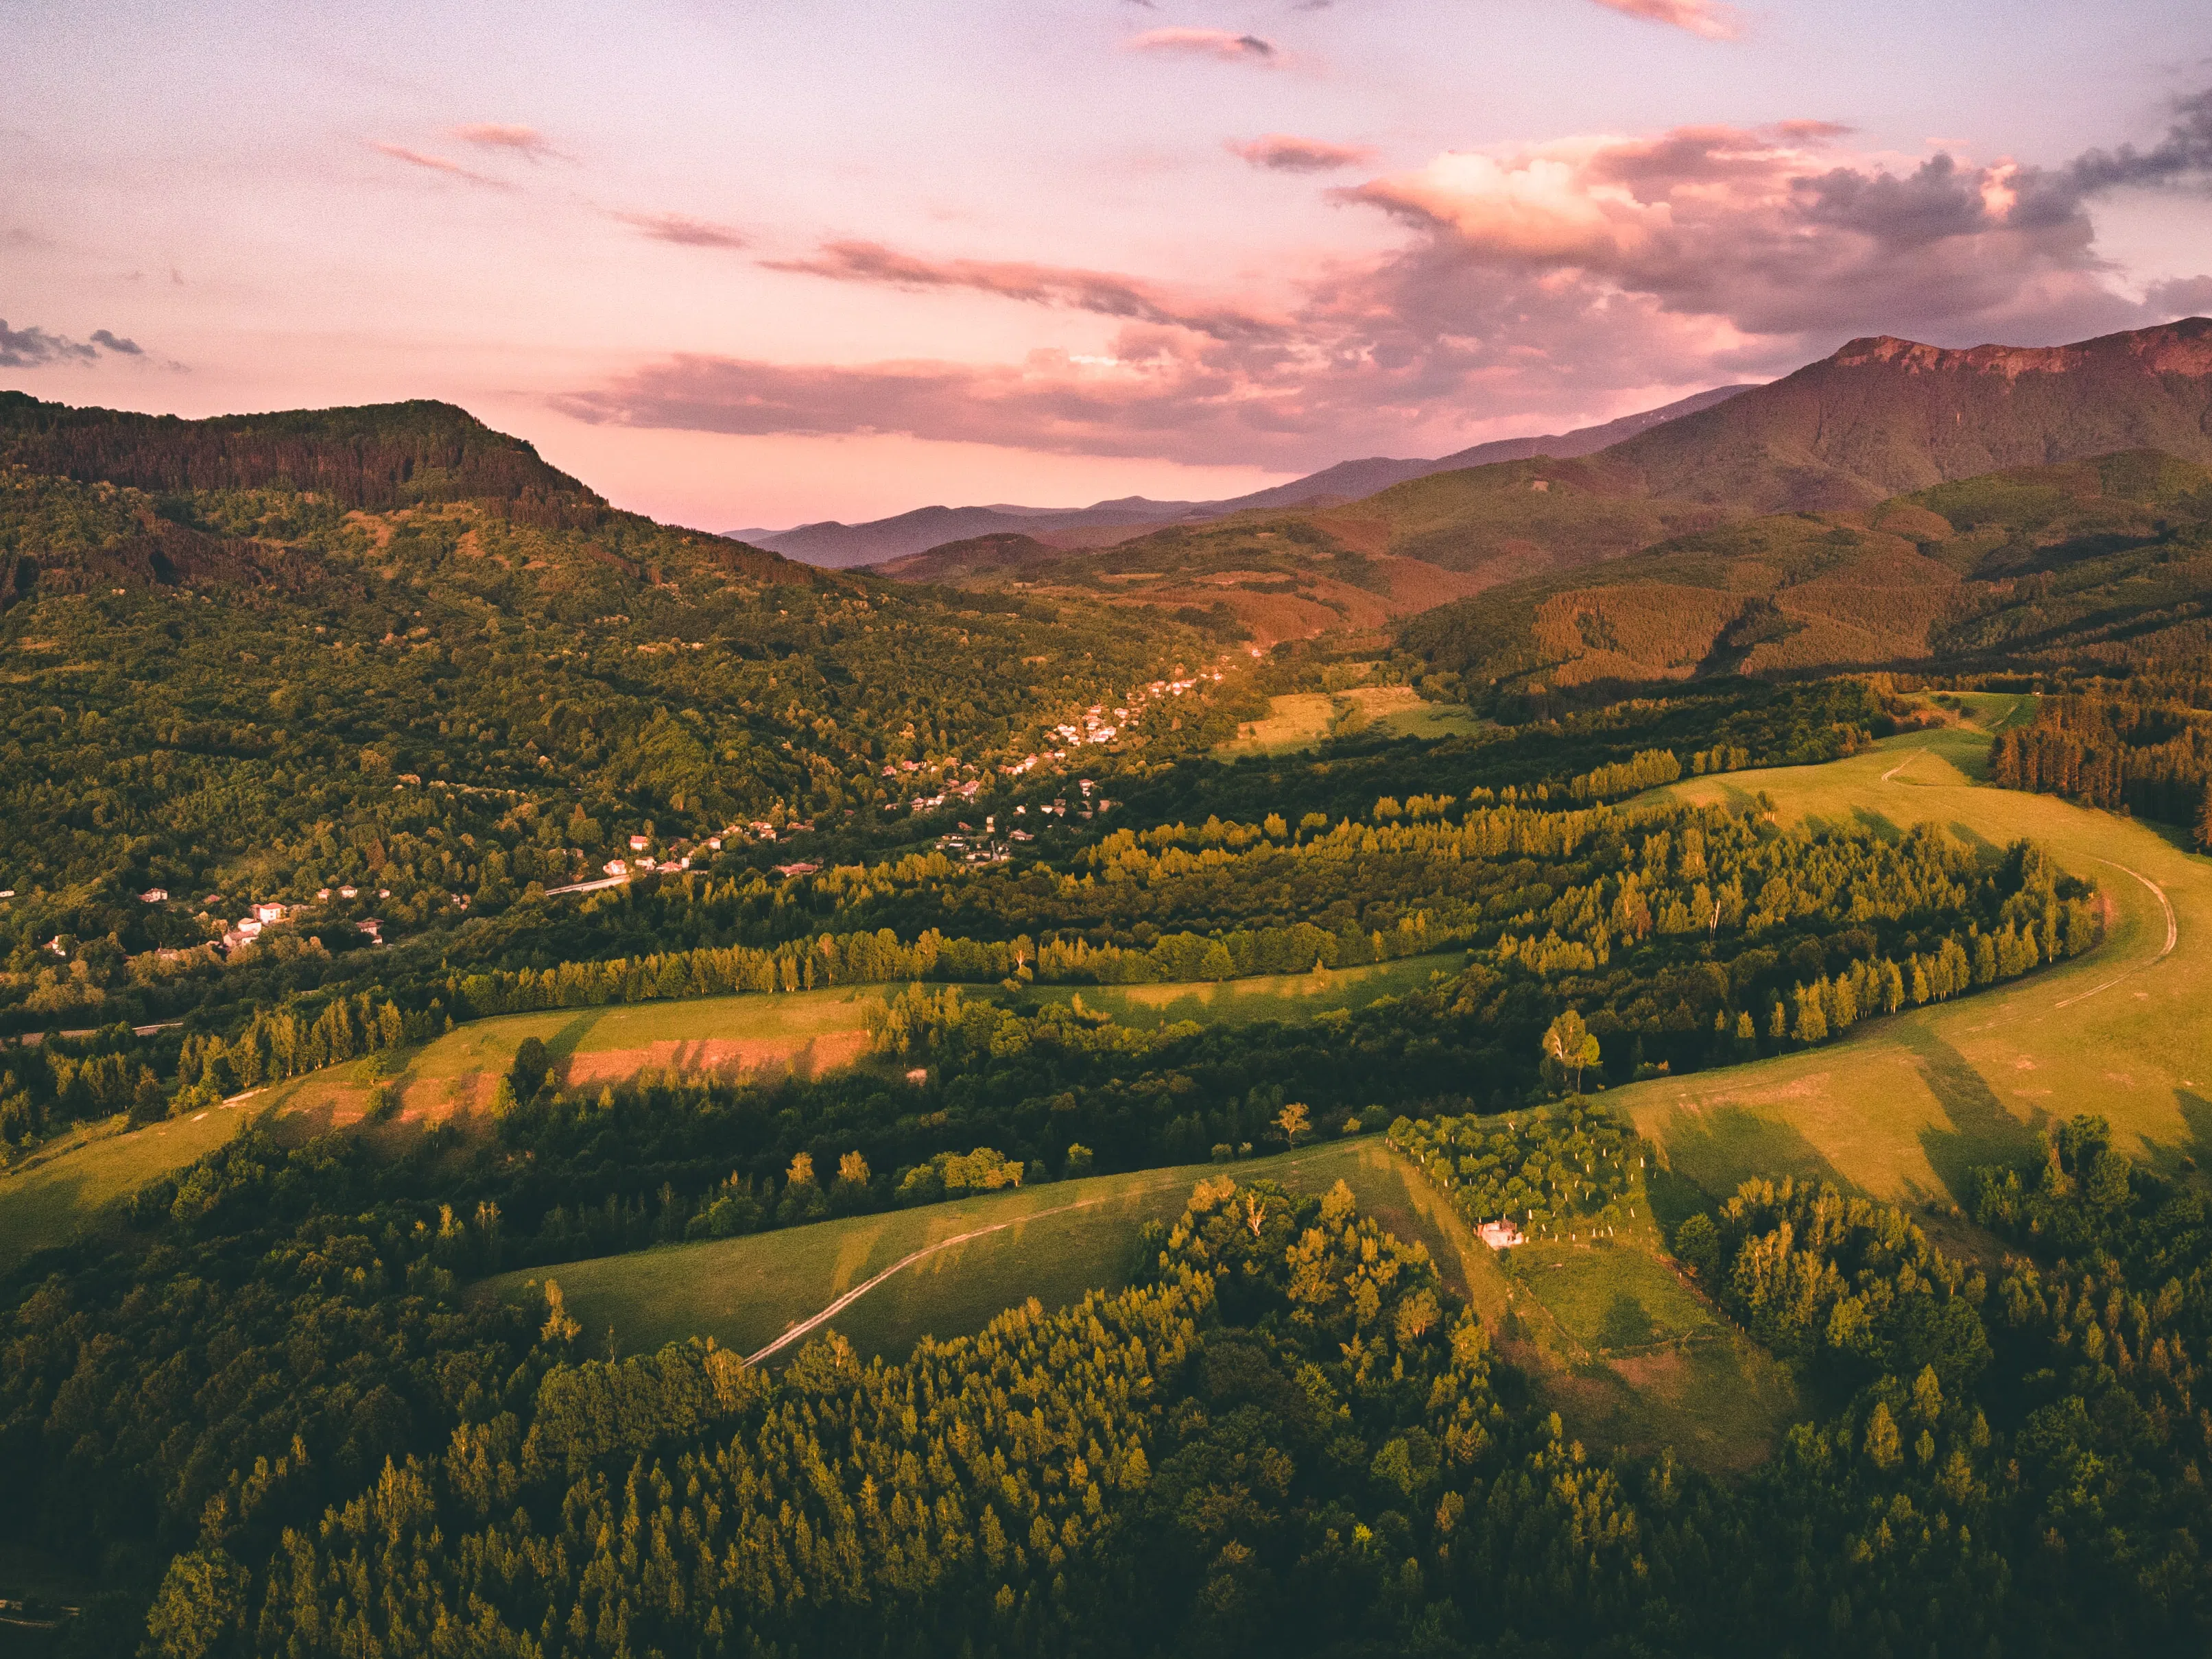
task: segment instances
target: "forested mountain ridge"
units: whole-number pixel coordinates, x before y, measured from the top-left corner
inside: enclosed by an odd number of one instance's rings
[[[1435,474],[1540,455],[1565,459],[1593,453],[1655,426],[1717,404],[1747,389],[1742,384],[1710,389],[1662,406],[1568,432],[1489,441],[1432,460],[1373,457],[1340,462],[1299,479],[1231,498],[1205,501],[1158,501],[1135,495],[1067,510],[1007,507],[929,507],[854,525],[826,520],[779,532],[732,532],[759,545],[830,568],[884,564],[939,550],[957,539],[971,543],[1000,535],[1050,534],[1061,549],[1108,545],[1140,535],[1146,528],[1169,523],[1193,526],[1239,514],[1302,507],[1322,507],[1364,498],[1395,484]]]
[[[527,442],[493,430],[453,404],[428,401],[190,419],[40,402],[20,392],[0,391],[0,466],[18,465],[30,472],[133,487],[158,495],[277,489],[368,510],[471,499],[503,502],[513,518],[548,526],[586,527],[607,511],[604,500],[577,480],[544,463]]]
[[[89,1018],[125,954],[200,947],[257,898],[295,902],[347,884],[362,896],[319,913],[337,939],[373,918],[391,935],[493,912],[529,888],[592,878],[639,833],[659,860],[755,822],[766,837],[822,817],[824,838],[904,823],[910,796],[969,791],[1042,745],[1052,725],[1212,654],[1187,629],[1012,600],[984,602],[807,568],[770,553],[612,510],[518,445],[438,404],[246,421],[242,447],[228,425],[118,417],[14,399],[15,451],[55,466],[153,480],[157,488],[0,465],[0,889],[9,975],[60,970],[52,1016]],[[252,487],[171,488],[210,471]],[[1122,724],[1124,750],[1153,740],[1142,717]]]
[[[1604,562],[1750,515],[1801,511],[1867,512],[1891,497],[2003,470],[2069,463],[2126,450],[2153,449],[2191,463],[2212,462],[2212,320],[2199,318],[2058,347],[1942,349],[1886,336],[1857,341],[1775,383],[1744,390],[1656,424],[1595,453],[1530,456],[1425,474],[1352,502],[1242,513],[1201,526],[1171,526],[1097,552],[1071,554],[1047,566],[1011,544],[1001,562],[970,543],[946,566],[909,566],[892,574],[989,587],[1012,578],[1070,586],[1112,585],[1116,574],[1232,544],[1258,550],[1269,540],[1437,564],[1470,592]],[[1317,612],[1304,618],[1307,633],[1332,625]]]

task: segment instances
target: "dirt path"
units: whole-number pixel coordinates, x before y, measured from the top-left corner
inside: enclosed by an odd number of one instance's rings
[[[836,1299],[807,1320],[793,1325],[775,1340],[747,1358],[746,1364],[756,1365],[817,1328],[867,1293],[905,1268],[937,1252],[1018,1224],[1096,1205],[1103,1200],[1090,1200],[1037,1212],[959,1234],[915,1250]]]
[[[2099,857],[2095,860],[2130,876],[2144,886],[2154,897],[2163,911],[2166,931],[2163,946],[2149,959],[2131,963],[2112,977],[2053,1005],[2057,1008],[2066,1008],[2084,1000],[2118,983],[2139,969],[2163,960],[2175,950],[2178,941],[2178,923],[2175,910],[2164,888],[2138,871],[2110,860]]]

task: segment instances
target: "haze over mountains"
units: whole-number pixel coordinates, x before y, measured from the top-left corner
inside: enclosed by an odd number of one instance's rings
[[[959,541],[991,535],[1019,534],[1072,548],[1118,539],[1064,532],[1134,531],[1165,524],[1201,522],[1239,512],[1332,504],[1369,495],[1398,483],[1441,472],[1547,454],[1565,459],[1589,454],[1668,421],[1711,407],[1749,388],[1731,384],[1604,423],[1565,433],[1492,441],[1432,460],[1376,457],[1342,462],[1299,479],[1237,497],[1207,501],[1165,501],[1133,496],[1100,501],[1082,508],[1054,509],[1000,504],[958,507],[933,506],[861,524],[823,521],[779,532],[755,529],[728,532],[732,538],[819,567],[841,568],[878,564]]]

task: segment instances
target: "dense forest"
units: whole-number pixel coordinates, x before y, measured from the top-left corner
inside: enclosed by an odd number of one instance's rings
[[[1991,780],[2005,787],[2061,795],[2094,806],[2124,811],[2188,828],[2200,847],[2212,845],[2212,679],[2201,659],[2187,665],[2154,665],[2124,680],[2071,680],[2039,700],[2031,725],[2000,733],[1990,756]]]
[[[2205,1321],[2203,1203],[2129,1164],[2094,1120],[2063,1125],[2039,1163],[1984,1174],[1980,1214],[2021,1252],[1999,1274],[1947,1258],[1899,1211],[1825,1188],[1760,1182],[1679,1226],[1676,1249],[1735,1318],[1802,1370],[1815,1413],[1757,1474],[1719,1484],[1668,1458],[1595,1455],[1527,1400],[1421,1249],[1392,1239],[1340,1189],[1316,1200],[1224,1174],[1200,1185],[1136,1285],[1062,1310],[1014,1309],[980,1334],[864,1364],[831,1336],[771,1378],[699,1343],[613,1361],[591,1354],[551,1284],[543,1316],[467,1312],[443,1266],[462,1221],[421,1201],[362,1203],[358,1154],[239,1144],[184,1198],[145,1210],[143,1237],[21,1303],[9,1316],[0,1425],[25,1498],[7,1522],[128,1556],[173,1547],[151,1615],[152,1651],[171,1656],[441,1651],[597,1654],[838,1648],[884,1652],[1510,1652],[2071,1653],[2095,1644],[2183,1651],[2204,1639],[2211,1615],[2188,1543],[2206,1525],[2194,1367]],[[127,1646],[123,1596],[78,1626]]]

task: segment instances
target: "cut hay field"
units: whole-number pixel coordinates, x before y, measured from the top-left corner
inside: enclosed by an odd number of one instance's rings
[[[1686,781],[1659,793],[1689,800],[1743,799],[1764,791],[1783,821],[1869,824],[1886,833],[1934,820],[1972,842],[1999,848],[2025,836],[2045,845],[2066,870],[2096,880],[2106,899],[2106,939],[2092,954],[2002,988],[1863,1024],[1839,1043],[1725,1070],[1632,1085],[1608,1097],[1657,1144],[1674,1170],[1720,1196],[1752,1175],[1809,1174],[1887,1199],[1943,1206],[1967,1198],[1972,1166],[2024,1156],[2044,1125],[2082,1111],[2108,1116],[2130,1153],[2172,1174],[2212,1158],[2212,864],[2146,824],[2059,800],[1982,786],[1988,729],[1956,726],[1899,736],[1842,763]],[[2017,699],[1972,699],[1976,717],[2017,719]]]

